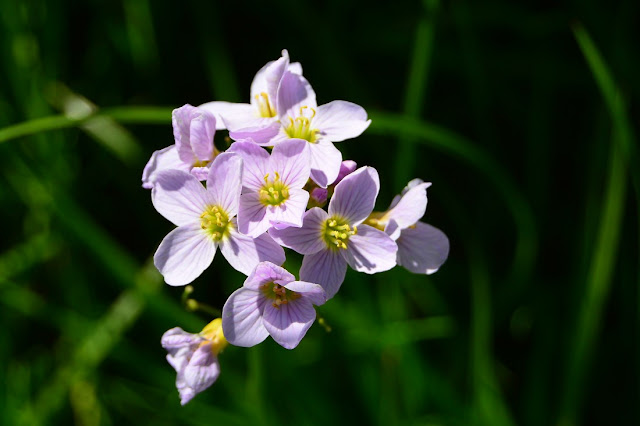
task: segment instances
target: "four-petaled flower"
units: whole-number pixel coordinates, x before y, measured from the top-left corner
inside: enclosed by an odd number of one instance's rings
[[[142,182],[145,189],[153,188],[155,180],[160,172],[166,170],[181,170],[192,173],[199,180],[206,180],[210,164],[218,153],[213,143],[216,127],[216,118],[210,113],[202,109],[187,104],[172,111],[172,121],[175,144],[161,150],[155,151],[143,170]]]
[[[270,262],[261,262],[255,269],[240,288],[231,295],[223,307],[222,322],[225,335],[230,344],[237,346],[250,347],[262,342],[270,335],[279,344],[287,349],[293,349],[298,345],[316,318],[316,312],[312,305],[323,305],[327,300],[325,292],[320,285],[303,281],[296,281],[294,276],[285,269]]]
[[[217,355],[228,345],[222,330],[222,320],[218,318],[212,321],[198,334],[188,333],[178,327],[173,328],[164,333],[161,340],[162,346],[168,351],[167,360],[177,373],[176,382],[182,405],[186,404],[197,394],[211,386],[217,379],[220,373],[220,367]]]
[[[283,229],[272,228],[269,232],[272,237],[281,244],[305,255],[300,270],[301,279],[317,283],[323,286],[329,299],[335,295],[343,282],[348,264],[357,271],[371,274],[388,270],[396,265],[397,245],[387,234],[375,228],[362,223],[372,212],[379,189],[379,179],[377,171],[370,167],[362,167],[344,178],[335,188],[334,194],[329,203],[328,212],[316,207],[305,212],[302,228],[298,229],[291,228]]]
[[[153,205],[163,216],[178,226],[165,237],[154,255],[154,263],[168,284],[176,286],[188,284],[200,275],[211,263],[218,247],[231,266],[248,276],[258,262],[267,260],[279,264],[284,263],[285,257],[283,249],[266,234],[253,238],[238,232],[236,220],[242,183],[242,159],[235,154],[224,153],[217,156],[209,171],[206,190],[196,178],[189,174],[178,170],[162,171],[158,176],[152,192]]]
[[[299,140],[287,140],[273,148],[271,155],[264,149],[252,142],[243,141],[234,143],[227,152],[235,153],[244,159],[243,193],[240,199],[240,209],[238,215],[238,224],[240,232],[255,237],[261,235],[272,226],[284,227],[289,226],[298,227],[302,226],[302,218],[309,199],[309,193],[302,189],[308,180],[310,171],[309,162],[309,150],[306,142]]]
[[[432,184],[415,178],[403,189],[402,193],[394,198],[388,210],[384,212],[373,212],[364,223],[370,225],[386,232],[398,244],[397,263],[414,273],[429,274],[435,273],[447,259],[449,251],[449,240],[441,230],[423,222],[419,221],[425,213],[427,205],[427,194],[426,189]]]

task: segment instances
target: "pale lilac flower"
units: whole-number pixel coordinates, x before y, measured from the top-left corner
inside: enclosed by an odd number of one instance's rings
[[[253,80],[250,92],[250,104],[215,101],[199,106],[215,115],[218,120],[218,129],[227,129],[240,135],[237,139],[245,139],[241,135],[245,133],[255,135],[257,139],[269,139],[278,133],[279,127],[276,106],[278,89],[283,75],[287,71],[297,74],[302,74],[302,69],[299,63],[290,63],[288,51],[283,49],[281,58],[268,63],[258,71]]]
[[[298,345],[316,318],[316,312],[312,305],[322,305],[327,301],[325,292],[320,285],[302,281],[296,281],[294,276],[283,268],[268,262],[261,262],[255,269],[240,288],[231,295],[223,307],[222,324],[226,338],[232,345],[250,347],[262,342],[270,335],[279,344],[287,349],[293,349]]]
[[[165,237],[154,255],[154,263],[168,284],[175,286],[188,284],[200,275],[211,263],[218,247],[231,266],[248,276],[258,262],[267,260],[279,264],[284,263],[285,257],[283,249],[267,235],[252,238],[238,232],[235,217],[238,211],[242,180],[243,161],[239,156],[224,152],[216,157],[209,172],[206,190],[194,176],[179,170],[170,170],[159,173],[152,194],[153,205],[159,213],[178,226]]]
[[[388,270],[396,265],[397,244],[386,234],[375,228],[362,223],[372,212],[379,189],[379,179],[377,171],[370,167],[362,167],[342,180],[335,188],[334,194],[329,203],[328,213],[319,208],[312,208],[305,213],[303,224],[300,229],[289,228],[280,230],[272,228],[269,232],[277,242],[304,255],[300,273],[301,279],[321,284],[331,299],[338,291],[346,273],[347,264],[357,271],[371,274]]]
[[[211,386],[217,379],[220,373],[220,367],[217,355],[227,346],[227,342],[223,334],[221,318],[217,318],[210,323],[198,334],[187,333],[179,327],[172,328],[163,334],[161,341],[162,346],[168,351],[167,360],[177,373],[176,382],[182,405],[186,404],[197,394]]]
[[[300,75],[290,72],[285,72],[282,78],[278,92],[277,112],[281,126],[278,134],[273,137],[269,135],[230,132],[231,138],[236,139],[250,137],[257,143],[275,145],[286,139],[295,138],[303,139],[309,142],[311,162],[311,178],[320,186],[325,187],[337,179],[342,159],[342,154],[332,143],[342,141],[359,136],[369,125],[371,121],[367,119],[367,113],[361,106],[345,101],[333,101],[318,107],[316,101],[316,95],[308,81]]]
[[[244,159],[243,193],[240,199],[240,209],[238,215],[238,224],[240,232],[255,237],[261,235],[272,226],[283,227],[291,226],[299,228],[302,224],[302,219],[309,197],[308,192],[302,189],[308,180],[310,171],[309,162],[309,150],[305,141],[299,140],[290,140],[283,142],[274,148],[270,156],[265,149],[251,142],[245,141],[235,142],[227,152],[236,153]]]
[[[435,273],[447,259],[449,251],[449,240],[441,230],[418,220],[424,216],[427,205],[427,188],[432,184],[415,178],[404,188],[401,194],[395,197],[387,211],[383,212],[373,212],[365,222],[367,224],[382,230],[395,240],[398,246],[397,263],[414,273],[429,274]]]
[[[159,172],[173,169],[189,172],[200,180],[205,180],[208,175],[209,167],[217,152],[213,142],[216,128],[216,119],[211,113],[196,107],[187,104],[172,111],[172,121],[175,144],[161,150],[155,151],[143,171],[142,181],[143,187],[148,189],[152,188]]]

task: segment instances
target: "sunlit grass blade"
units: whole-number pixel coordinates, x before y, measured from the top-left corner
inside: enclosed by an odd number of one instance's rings
[[[117,156],[120,160],[129,165],[134,165],[140,162],[144,156],[139,143],[131,133],[112,118],[103,115],[89,118],[79,126],[95,140]],[[73,92],[62,83],[53,83],[47,91],[48,95],[48,100],[56,109],[61,110],[67,117],[77,119],[94,115],[99,108],[86,98]]]
[[[633,137],[621,94],[601,55],[585,30],[579,25],[574,25],[574,34],[600,89],[610,114],[613,126],[607,181],[598,231],[589,268],[587,272],[583,298],[579,309],[566,366],[558,424],[564,426],[580,424],[579,412],[583,397],[587,374],[597,339],[605,303],[611,288],[623,219],[627,180],[625,161],[630,156]]]

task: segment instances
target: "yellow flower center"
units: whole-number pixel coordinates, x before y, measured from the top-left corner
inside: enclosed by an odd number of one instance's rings
[[[265,118],[271,118],[277,116],[276,111],[274,107],[270,103],[269,98],[267,93],[263,92],[254,96],[257,102],[258,108],[259,116]]]
[[[280,305],[286,304],[290,301],[298,299],[302,296],[298,292],[291,291],[280,285],[272,282],[260,286],[261,292],[269,299],[273,299],[272,306],[279,309]]]
[[[207,206],[205,211],[200,215],[201,221],[201,228],[207,231],[216,242],[228,237],[230,229],[233,225],[229,220],[228,214],[219,206]]]
[[[357,228],[355,225],[352,229],[346,220],[337,217],[333,217],[326,220],[323,224],[321,230],[322,238],[330,249],[338,250],[347,248],[347,243],[350,237],[351,236],[357,234]]]
[[[228,344],[227,340],[224,336],[222,326],[222,322],[221,318],[216,318],[204,327],[200,334],[200,335],[207,340],[203,342],[202,341],[201,346],[206,344],[211,343],[211,349],[214,355],[216,355],[222,351]]]
[[[302,106],[300,109],[300,115],[294,119],[289,116],[290,123],[284,130],[289,137],[303,139],[313,143],[316,141],[316,136],[319,131],[320,130],[311,128],[311,121],[316,114],[315,109],[309,108],[311,114],[309,117],[305,116],[305,110],[308,106]]]
[[[285,202],[289,197],[288,187],[283,183],[278,172],[275,172],[275,178],[270,180],[268,172],[264,177],[265,183],[259,191],[260,201],[265,205],[278,206]]]

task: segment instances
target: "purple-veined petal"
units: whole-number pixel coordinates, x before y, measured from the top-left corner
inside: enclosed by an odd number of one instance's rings
[[[302,75],[303,73],[302,67],[300,63],[298,62],[293,62],[295,63],[290,63],[287,69],[287,71],[291,72],[295,74]]]
[[[174,327],[164,333],[161,339],[161,344],[164,349],[170,350],[192,345],[197,345],[204,339],[197,334],[189,333],[185,332],[182,328],[178,327]]]
[[[300,272],[300,279],[308,282],[317,283],[322,286],[326,293],[328,299],[332,298],[338,291],[345,277],[347,267],[347,263],[337,251],[327,248],[316,253],[304,256]]]
[[[392,268],[396,265],[396,256],[398,248],[395,242],[385,233],[367,225],[362,225],[358,227],[358,233],[350,237],[347,245],[347,249],[339,251],[347,262],[354,270],[371,274],[388,270]]]
[[[284,285],[295,280],[295,276],[282,267],[267,261],[259,263],[245,281],[243,287],[258,291],[262,285],[274,282],[281,285]]]
[[[178,389],[180,397],[180,402],[182,406],[186,405],[189,402],[194,398],[196,394],[192,388],[188,386],[186,382],[183,377],[183,371],[178,373],[176,381],[176,388]]]
[[[183,371],[189,360],[193,352],[197,348],[197,344],[192,346],[185,346],[180,348],[172,349],[168,349],[168,353],[166,357],[167,362],[173,367],[175,371],[179,374]]]
[[[218,155],[211,165],[207,181],[207,190],[211,195],[212,201],[224,209],[229,218],[236,215],[238,211],[240,195],[242,187],[242,181],[243,161],[241,157],[232,153],[223,153]]]
[[[283,249],[266,233],[254,238],[241,234],[231,226],[229,238],[220,242],[219,246],[222,253],[232,267],[246,275],[251,274],[257,264],[263,261],[268,261],[280,266],[285,260],[285,254]]]
[[[270,62],[260,69],[254,78],[251,85],[251,99],[252,105],[255,101],[255,97],[261,95],[261,93],[266,93],[270,102],[275,109],[276,105],[276,98],[278,87],[283,76],[289,65],[289,58],[287,50],[283,50],[282,55],[278,60]]]
[[[224,152],[237,154],[244,160],[243,173],[243,186],[246,190],[253,191],[258,191],[265,183],[265,177],[268,172],[269,156],[268,152],[264,149],[252,142],[246,141],[239,141],[232,144],[230,148]]]
[[[214,156],[214,146],[213,142],[215,134],[216,124],[216,119],[212,114],[204,110],[200,110],[196,108],[197,114],[191,121],[190,126],[190,142],[193,152],[199,161],[211,161]]]
[[[365,166],[357,170],[344,178],[340,183],[336,185],[333,196],[330,201],[328,210],[330,216],[337,215],[347,220],[352,226],[357,225],[367,218],[373,210],[379,189],[379,176],[375,168]]]
[[[290,188],[301,188],[308,182],[310,171],[310,154],[308,145],[310,145],[307,141],[300,139],[291,139],[280,143],[274,147],[270,158],[269,169],[279,173],[283,183]]]
[[[441,230],[423,222],[417,222],[414,226],[404,229],[396,242],[398,246],[397,263],[414,273],[427,274],[431,274],[437,271],[442,264],[446,261],[449,253],[449,241],[447,237]]]
[[[319,306],[325,303],[327,300],[326,292],[324,290],[320,285],[303,281],[292,281],[283,286],[287,289],[301,294],[302,297],[305,298],[315,305]]]
[[[267,216],[267,207],[261,202],[259,193],[255,192],[250,192],[241,195],[240,200],[240,205],[237,218],[238,228],[241,233],[252,237],[256,237],[268,230],[271,225]]]
[[[357,163],[351,159],[342,161],[338,175],[332,185],[337,185],[345,177],[350,174],[354,172],[357,168]]]
[[[333,142],[339,142],[356,137],[363,133],[370,124],[372,120],[368,120],[366,111],[360,106],[351,102],[336,100],[318,107],[317,114],[313,122],[313,127],[319,129],[321,137]]]
[[[219,376],[220,372],[220,367],[217,356],[213,354],[210,343],[201,346],[194,352],[189,362],[184,369],[183,374],[183,378],[186,383],[196,394],[201,392],[211,386]]]
[[[289,198],[282,204],[278,206],[271,206],[267,207],[266,216],[271,226],[277,226],[280,230],[284,227],[294,227],[298,228],[302,226],[303,221],[303,217],[309,198],[308,192],[302,189],[294,189],[289,189]]]
[[[152,202],[157,211],[163,216],[178,226],[198,220],[208,205],[212,205],[212,200],[211,196],[199,181],[190,174],[183,171],[175,170],[167,170],[158,173],[156,179],[152,193]]]
[[[325,188],[316,187],[311,190],[310,195],[310,205],[314,205],[319,207],[323,207],[326,203],[328,198],[328,190]]]
[[[274,118],[257,118],[252,122],[244,123],[243,127],[238,126],[231,130],[229,134],[230,138],[237,141],[250,139],[256,144],[263,146],[269,146],[273,145],[273,138],[279,134],[281,127],[281,125],[274,116]]]
[[[189,172],[190,166],[189,164],[183,163],[179,156],[175,144],[160,150],[155,151],[146,165],[143,171],[142,180],[142,187],[146,189],[151,189],[153,186],[158,173],[164,170],[170,170],[174,169]]]
[[[415,178],[408,182],[408,183],[403,189],[400,194],[396,195],[393,199],[388,209],[389,210],[393,208],[409,190],[418,185],[425,183],[422,179],[418,178]]]
[[[190,143],[190,124],[196,108],[191,105],[187,104],[175,109],[172,112],[172,122],[174,138],[177,151],[180,158],[183,162],[188,164],[193,165],[196,159]]]
[[[212,114],[216,119],[216,129],[221,130],[226,129],[225,120],[235,123],[241,123],[244,121],[249,121],[256,117],[256,111],[254,105],[243,103],[235,103],[220,101],[216,101],[203,104],[198,107]]]
[[[280,245],[290,248],[301,254],[306,255],[316,253],[327,247],[325,242],[322,239],[322,227],[329,215],[321,208],[315,207],[304,213],[302,228],[293,228],[277,229],[273,228],[268,232]]]
[[[262,317],[262,312],[267,299],[257,291],[243,287],[234,292],[225,303],[222,314],[222,323],[224,336],[229,343],[236,346],[250,347],[255,345],[264,341],[269,334],[263,324]]]
[[[191,168],[190,174],[200,181],[205,181],[207,178],[209,173],[210,167],[208,166],[204,166],[200,167],[195,167]]]
[[[316,317],[316,312],[312,305],[311,301],[304,298],[300,298],[281,305],[276,307],[268,303],[264,306],[263,321],[264,326],[273,339],[279,344],[287,349],[292,349],[297,346],[313,323]]]
[[[311,108],[317,108],[316,97],[315,93],[307,80],[303,76],[287,71],[282,78],[278,91],[277,108],[278,115],[281,121],[288,122],[288,117],[294,118],[300,116],[300,108],[304,106]]]
[[[310,143],[311,173],[310,177],[321,187],[326,187],[330,184],[335,181],[340,170],[342,159],[342,154],[332,143],[325,140],[320,140],[316,143]]]
[[[172,231],[163,239],[154,256],[154,263],[156,267],[163,276],[166,283],[173,286],[179,286],[188,284],[197,278],[211,263],[214,257],[216,249],[216,244],[201,227],[199,221],[191,224],[180,226]]]
[[[425,213],[427,205],[427,189],[432,183],[424,182],[413,187],[403,195],[393,208],[382,217],[390,223],[385,227],[385,231],[392,239],[396,240],[400,235],[401,230],[406,228],[416,223]]]
[[[216,124],[216,120],[213,114],[187,104],[172,111],[172,123],[175,142],[179,157],[185,163],[192,165],[199,160],[204,161],[210,161],[213,157],[213,139],[215,132]]]

